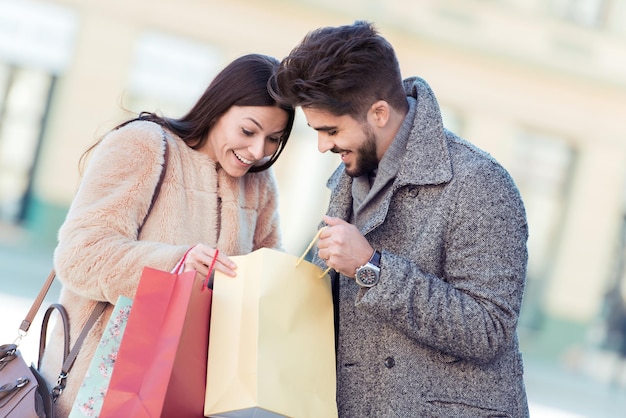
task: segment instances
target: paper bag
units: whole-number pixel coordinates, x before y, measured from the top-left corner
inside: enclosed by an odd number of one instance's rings
[[[278,416],[327,418],[337,416],[333,308],[330,280],[317,266],[280,251],[263,248],[244,256],[230,257],[237,265],[237,276],[233,278],[216,272],[214,281],[211,332],[208,355],[207,387],[204,414],[211,417],[273,417]]]
[[[182,418],[203,416],[211,297],[211,292],[197,276],[195,271],[179,274],[145,267],[133,303],[101,412],[100,418],[126,417],[141,418],[171,417]]]
[[[69,418],[95,417],[99,416],[103,401],[109,385],[117,355],[126,326],[132,304],[132,299],[120,295],[115,305],[91,362],[85,377],[72,407]]]

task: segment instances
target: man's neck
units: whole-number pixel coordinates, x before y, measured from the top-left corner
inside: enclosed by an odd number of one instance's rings
[[[391,107],[390,115],[389,120],[386,126],[380,130],[379,134],[378,151],[378,160],[382,159],[382,157],[390,146],[403,123],[408,111],[403,109],[400,113]]]

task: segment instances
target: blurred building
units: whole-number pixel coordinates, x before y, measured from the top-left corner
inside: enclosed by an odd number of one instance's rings
[[[79,0],[20,1],[0,0],[0,228],[7,241],[54,248],[57,232],[80,180],[78,164],[81,154],[105,132],[136,111],[155,110],[178,117],[195,101],[213,75],[228,61],[247,52],[261,52],[281,58],[310,30],[320,26],[346,24],[358,19],[372,20],[396,48],[405,76],[420,75],[430,83],[442,107],[448,127],[492,154],[511,172],[524,196],[530,225],[530,260],[528,282],[521,327],[525,351],[555,358],[600,345],[607,292],[615,296],[623,286],[626,221],[626,0],[386,0],[313,0],[215,1],[209,0],[113,1]],[[325,180],[339,161],[333,156],[318,154],[314,131],[307,128],[300,114],[291,141],[276,167],[281,193],[281,209],[287,250],[295,254],[301,252],[315,230],[326,203]]]

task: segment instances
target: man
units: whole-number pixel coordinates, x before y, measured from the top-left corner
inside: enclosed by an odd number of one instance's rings
[[[509,174],[490,156],[444,128],[436,99],[425,81],[416,77],[402,81],[395,51],[370,23],[358,21],[351,25],[323,28],[310,32],[283,61],[271,85],[277,99],[302,107],[308,125],[318,132],[318,151],[339,153],[343,162],[328,181],[331,197],[314,262],[332,267],[337,317],[337,399],[340,417],[528,417],[528,409],[523,377],[523,368],[516,330],[524,290],[527,260],[527,224],[524,207],[517,189]]]

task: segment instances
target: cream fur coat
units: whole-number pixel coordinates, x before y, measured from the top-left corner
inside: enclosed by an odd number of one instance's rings
[[[163,131],[159,125],[149,122],[134,122],[108,134],[96,148],[59,234],[59,242],[54,255],[54,263],[58,278],[63,285],[60,298],[70,317],[72,346],[97,300],[114,304],[120,295],[133,297],[144,265],[170,272],[189,247],[201,242],[217,248],[228,256],[241,255],[262,247],[280,248],[280,241],[276,183],[271,170],[235,178],[229,176],[205,155],[188,147],[182,140],[170,132],[166,134],[169,152],[166,173],[160,193],[138,237],[138,229],[148,210],[162,168],[164,152]],[[69,375],[66,388],[55,406],[59,417],[67,416],[112,310],[111,304],[89,334]],[[55,328],[47,349],[42,370],[51,383],[55,383],[60,369],[63,344],[60,329]]]

